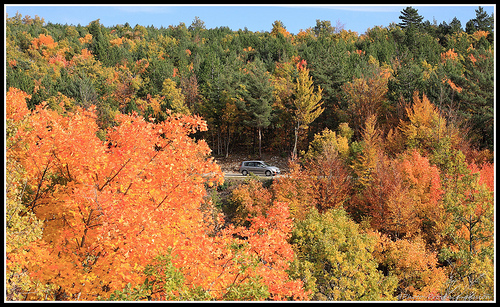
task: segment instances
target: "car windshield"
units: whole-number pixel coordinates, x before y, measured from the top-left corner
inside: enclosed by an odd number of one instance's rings
[[[266,167],[270,166],[264,162],[260,162],[260,165]]]

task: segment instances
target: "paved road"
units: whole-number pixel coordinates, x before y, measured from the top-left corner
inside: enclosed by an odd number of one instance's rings
[[[228,178],[242,179],[247,178],[241,174],[242,173],[234,172],[224,172],[224,177],[227,178]],[[268,176],[258,174],[257,176],[263,179],[267,179],[278,178],[284,175]]]

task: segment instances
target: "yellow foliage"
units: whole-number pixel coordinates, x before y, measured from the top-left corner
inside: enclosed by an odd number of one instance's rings
[[[161,94],[165,96],[170,102],[172,110],[177,113],[189,115],[191,110],[186,106],[185,101],[185,96],[182,94],[181,89],[177,88],[176,83],[169,78],[164,80]]]
[[[79,42],[82,44],[87,44],[91,42],[92,40],[92,34],[86,34],[85,37],[81,37],[79,38]]]
[[[406,145],[412,148],[419,148],[423,150],[430,150],[434,148],[442,138],[447,137],[453,143],[458,141],[459,133],[457,129],[448,125],[446,120],[439,112],[435,105],[431,103],[425,94],[420,99],[418,91],[415,91],[413,95],[413,104],[411,107],[407,107],[406,111],[410,122],[401,121],[400,126],[399,127],[406,141]]]
[[[123,39],[121,38],[117,38],[110,41],[111,46],[121,46],[123,43]]]

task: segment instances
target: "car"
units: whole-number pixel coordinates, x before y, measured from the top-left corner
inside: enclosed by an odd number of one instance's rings
[[[267,176],[274,176],[281,173],[278,167],[272,166],[269,165],[262,161],[258,160],[253,160],[251,161],[243,161],[240,166],[239,171],[242,175],[246,176],[250,173],[258,174],[261,173],[266,175]]]

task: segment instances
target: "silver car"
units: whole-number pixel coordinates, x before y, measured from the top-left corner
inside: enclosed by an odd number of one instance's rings
[[[264,174],[267,176],[273,176],[279,174],[280,174],[280,172],[279,168],[272,166],[266,164],[265,162],[256,160],[257,161],[243,161],[241,165],[240,166],[239,170],[242,174],[242,175],[246,176],[250,173],[259,174],[259,173]]]

